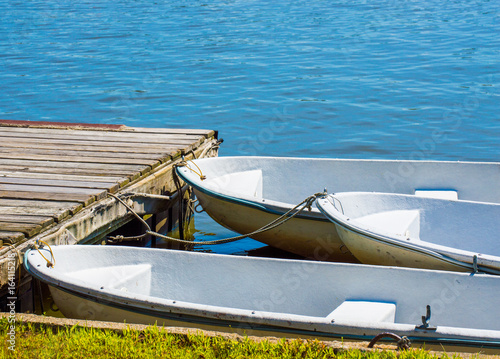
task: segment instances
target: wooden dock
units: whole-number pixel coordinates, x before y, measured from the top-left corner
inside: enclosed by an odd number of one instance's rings
[[[112,198],[108,198],[108,193],[121,194],[128,192],[158,195],[172,194],[176,189],[172,179],[173,165],[183,157],[188,158],[217,154],[211,150],[217,143],[217,132],[210,130],[139,128],[116,125],[80,124],[0,120],[0,287],[7,283],[6,254],[15,249],[22,254],[37,238],[56,244],[78,242],[85,238],[101,236],[131,220],[130,214]],[[129,203],[139,207],[139,212],[147,212],[147,203],[139,201]]]

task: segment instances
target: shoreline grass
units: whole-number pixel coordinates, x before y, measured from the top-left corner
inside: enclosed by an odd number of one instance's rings
[[[413,359],[460,358],[456,355],[450,356],[445,353],[439,354],[431,353],[422,349],[415,349],[407,351],[378,350],[372,351],[365,351],[357,349],[342,349],[330,347],[319,341],[287,340],[283,339],[276,342],[266,340],[256,341],[246,338],[239,340],[230,339],[219,336],[209,336],[202,334],[174,334],[153,326],[143,330],[127,329],[120,331],[109,329],[100,329],[76,325],[67,327],[53,326],[49,324],[15,321],[15,351],[9,350],[9,326],[14,323],[9,323],[7,318],[0,318],[0,358],[100,358],[243,358],[298,358],[381,359]]]

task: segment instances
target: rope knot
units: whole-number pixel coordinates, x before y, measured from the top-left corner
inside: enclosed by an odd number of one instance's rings
[[[396,341],[399,350],[406,350],[410,349],[411,345],[411,341],[405,336],[401,337],[393,333],[389,332],[383,332],[374,337],[370,343],[368,344],[368,348],[373,348],[376,342],[385,337],[391,338],[392,339]]]
[[[34,247],[39,253],[46,261],[47,263],[47,267],[52,268],[54,267],[55,263],[55,258],[51,248],[49,244],[41,240],[37,240],[34,244]],[[44,247],[45,244],[49,249],[51,256],[52,261],[50,261],[44,256],[40,250],[40,249]]]
[[[411,342],[407,336],[403,336],[397,343],[398,349],[403,350],[409,350],[411,346]]]

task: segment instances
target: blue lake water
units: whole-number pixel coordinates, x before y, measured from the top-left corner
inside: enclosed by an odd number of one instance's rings
[[[0,118],[10,119],[124,124],[130,126],[216,129],[225,141],[219,155],[259,155],[321,157],[500,161],[500,0],[450,1],[446,0],[276,1],[146,1],[46,0],[22,1],[0,0]],[[196,215],[197,239],[226,237],[232,233],[214,223],[205,215]],[[248,240],[213,249],[222,252],[238,252],[256,245]]]

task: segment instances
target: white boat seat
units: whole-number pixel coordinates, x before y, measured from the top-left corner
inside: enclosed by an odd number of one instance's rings
[[[327,320],[332,321],[350,322],[351,321],[376,322],[390,322],[394,323],[395,319],[396,307],[394,303],[367,301],[345,301],[327,316]]]
[[[263,187],[262,174],[262,170],[248,170],[250,171],[236,172],[221,176],[211,179],[207,179],[205,183],[207,187],[216,191],[233,193],[238,195],[258,198],[262,198]]]
[[[398,210],[379,212],[356,218],[356,222],[362,223],[364,227],[371,228],[382,229],[387,232],[417,239],[420,233],[420,213],[418,209],[414,210]]]
[[[132,265],[111,266],[103,267],[96,267],[68,273],[68,275],[74,279],[78,279],[90,284],[94,284],[107,289],[117,289],[123,291],[146,295],[150,294],[151,288],[151,276],[152,268],[151,264],[134,264]],[[102,274],[106,272],[106,276]]]
[[[458,200],[458,192],[455,190],[446,190],[440,189],[442,190],[434,189],[416,189],[415,192],[415,196],[429,198],[445,199],[452,200]]]

